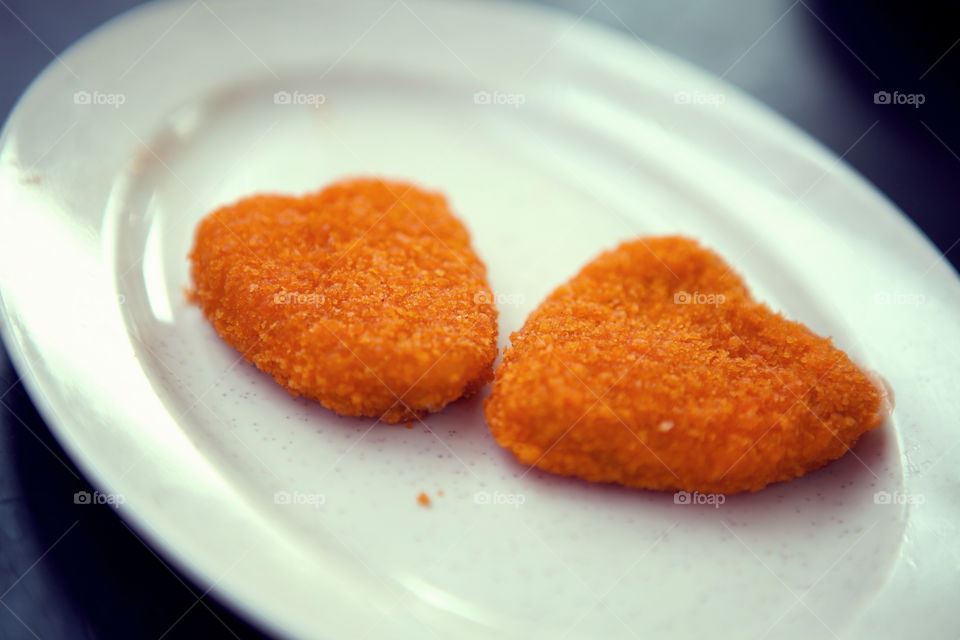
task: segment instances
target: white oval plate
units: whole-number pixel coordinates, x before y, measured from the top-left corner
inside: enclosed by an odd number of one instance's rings
[[[129,12],[78,43],[35,80],[4,128],[0,160],[4,336],[29,390],[54,432],[95,483],[126,500],[119,510],[185,571],[272,631],[297,637],[723,637],[941,636],[960,627],[958,609],[930,607],[941,594],[958,593],[957,363],[960,286],[955,274],[901,213],[838,159],[778,117],[732,88],[644,45],[566,15],[510,4],[409,2],[385,3],[160,2]],[[496,446],[484,424],[480,397],[457,403],[411,430],[336,416],[316,404],[292,398],[223,343],[183,295],[193,227],[213,207],[257,191],[305,192],[352,173],[389,175],[443,190],[471,230],[501,305],[501,346],[542,298],[601,250],[638,234],[683,233],[698,237],[732,261],[762,300],[834,339],[864,365],[883,374],[897,394],[896,414],[843,459],[802,479],[712,505],[676,505],[671,495],[602,486],[527,471]],[[431,508],[416,504],[421,490],[433,498]]]

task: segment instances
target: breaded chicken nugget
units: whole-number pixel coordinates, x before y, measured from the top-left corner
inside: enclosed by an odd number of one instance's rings
[[[378,417],[389,423],[407,422],[477,390],[492,379],[492,366],[497,354],[497,317],[483,264],[473,251],[467,230],[451,212],[443,196],[418,189],[413,185],[376,179],[347,180],[300,198],[275,195],[256,195],[216,210],[199,223],[191,256],[194,288],[191,296],[223,339],[294,395],[306,396],[343,415]]]
[[[752,299],[743,282],[720,257],[685,237],[641,238],[600,255],[568,283],[558,288],[533,312],[505,352],[484,410],[495,439],[523,462],[555,473],[643,488],[724,493],[759,490],[770,483],[795,478],[843,455],[864,432],[882,423],[886,395],[841,351],[800,324],[789,320]]]

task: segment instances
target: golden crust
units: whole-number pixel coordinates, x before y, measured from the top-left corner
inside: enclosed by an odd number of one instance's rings
[[[511,337],[484,409],[494,437],[524,463],[556,473],[644,488],[724,493],[759,490],[770,483],[795,478],[843,455],[864,432],[882,423],[883,394],[843,352],[802,325],[786,319],[752,299],[743,282],[720,257],[685,237],[641,238],[599,256],[568,283],[555,290]]]
[[[369,179],[345,180],[302,198],[258,194],[212,212],[198,225],[191,257],[194,288],[190,295],[223,339],[292,394],[306,396],[343,415],[378,417],[389,423],[407,422],[474,392],[492,379],[492,364],[496,357],[497,317],[483,265],[470,246],[469,232],[449,210],[444,197],[403,183]]]

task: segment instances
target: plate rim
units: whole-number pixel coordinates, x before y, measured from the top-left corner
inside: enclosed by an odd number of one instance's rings
[[[690,63],[649,43],[644,43],[671,67],[681,70],[686,77],[701,77],[713,84],[719,83],[728,92],[750,103],[751,111],[759,111],[781,131],[772,154],[782,153],[789,145],[802,142],[810,152],[803,157],[809,162],[811,154],[825,164],[829,160],[832,176],[846,188],[858,189],[877,204],[876,211],[884,210],[887,224],[897,224],[914,244],[919,240],[940,271],[954,289],[955,297],[960,291],[960,281],[956,272],[914,222],[896,207],[883,193],[836,154],[797,125],[732,84],[714,77]],[[115,490],[120,489],[87,452],[68,426],[70,419],[62,400],[54,399],[57,380],[46,380],[34,370],[29,354],[31,344],[16,308],[12,310],[3,294],[5,286],[0,286],[0,332],[15,368],[42,418],[78,468],[96,486]],[[218,597],[263,629],[279,635],[314,633],[317,628],[293,630],[280,622],[280,617],[264,610],[235,584],[218,585],[213,569],[164,540],[164,535],[156,531],[156,512],[146,514],[144,508],[114,510],[154,547],[162,552],[163,559],[201,585],[210,585]],[[505,1],[489,3],[474,0],[460,3],[462,11],[501,12],[521,20],[536,19],[550,26],[567,26],[574,15],[558,8],[527,5],[512,5]],[[128,21],[149,12],[172,13],[189,4],[188,0],[162,3],[152,2],[125,11],[95,29],[70,46],[60,57],[67,60],[80,48],[93,46],[105,31],[123,29]],[[605,25],[581,22],[579,29],[568,37],[611,42],[640,51],[633,38]],[[16,123],[18,113],[26,108],[41,81],[49,77],[58,62],[55,58],[30,84],[11,111],[0,133],[0,153],[9,142],[10,130]],[[442,6],[442,2],[408,0],[424,8]],[[16,225],[7,224],[0,223],[11,232]],[[247,5],[240,5],[236,10],[247,11]]]

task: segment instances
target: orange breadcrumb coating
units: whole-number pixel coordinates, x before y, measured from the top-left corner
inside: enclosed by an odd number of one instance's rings
[[[422,506],[426,507],[431,505],[431,501],[429,497],[426,493],[422,492],[417,496],[417,502]]]
[[[743,282],[720,257],[685,237],[641,238],[599,256],[568,283],[558,288],[533,312],[505,352],[484,410],[495,439],[524,463],[556,473],[641,488],[727,493],[760,489],[770,483],[795,478],[843,455],[864,432],[881,424],[886,397],[850,359],[827,340],[752,299]]]
[[[222,338],[291,393],[312,398],[342,415],[377,417],[388,423],[407,422],[474,392],[492,379],[492,366],[497,354],[497,315],[487,281],[485,267],[471,248],[468,231],[449,209],[445,197],[402,183],[368,179],[346,180],[300,198],[277,195],[256,195],[214,211],[199,223],[191,256],[194,288],[191,295]]]

